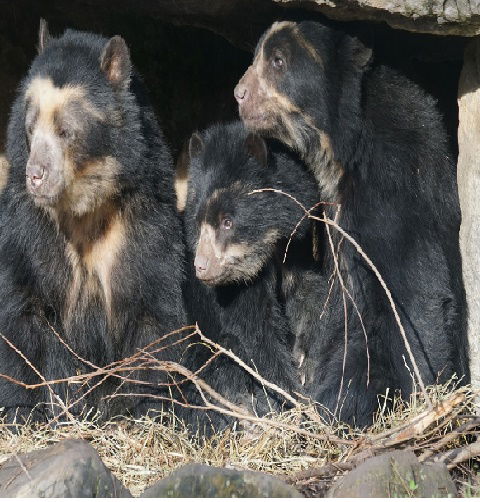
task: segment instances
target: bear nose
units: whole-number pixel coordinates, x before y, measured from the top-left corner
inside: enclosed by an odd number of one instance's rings
[[[200,255],[197,254],[194,261],[194,265],[198,274],[206,271],[207,270],[209,261],[207,257]]]
[[[245,100],[248,94],[248,90],[246,86],[244,85],[239,84],[235,87],[234,91],[234,95],[238,103],[240,103]]]
[[[41,166],[37,165],[31,165],[26,168],[28,169],[27,170],[26,175],[33,187],[38,187],[43,183],[45,172],[45,168]]]

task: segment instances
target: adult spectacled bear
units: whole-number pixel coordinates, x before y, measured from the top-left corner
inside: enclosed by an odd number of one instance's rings
[[[68,30],[58,38],[49,37],[46,22],[41,22],[39,52],[19,88],[12,110],[8,128],[7,155],[11,167],[8,180],[0,201],[0,374],[31,385],[43,382],[40,376],[49,381],[87,373],[130,355],[154,340],[186,324],[182,293],[184,249],[181,234],[181,223],[176,213],[172,161],[139,76],[133,68],[127,46],[119,35],[109,39],[90,33]],[[34,408],[36,420],[65,410],[62,404],[77,403],[70,411],[79,413],[82,408],[98,408],[107,414],[132,412],[143,413],[153,403],[141,398],[114,399],[110,407],[102,398],[116,391],[122,379],[95,377],[85,386],[62,383],[27,389],[4,377],[0,379],[0,405],[10,418],[26,418]],[[168,381],[159,371],[137,373],[136,377],[147,382],[145,386],[123,385],[118,392],[138,394],[156,392],[155,387]],[[173,347],[157,354],[160,358],[176,360],[177,349]]]
[[[277,138],[299,153],[316,177],[322,200],[337,204],[339,211],[326,209],[326,215],[337,217],[337,223],[357,241],[379,270],[391,292],[420,374],[425,384],[448,381],[455,373],[466,384],[469,380],[466,310],[458,238],[460,215],[454,167],[442,119],[432,98],[409,79],[388,66],[376,63],[372,50],[358,38],[318,22],[306,21],[299,23],[284,21],[273,24],[259,40],[253,62],[235,88],[241,118],[249,130],[267,137]],[[338,413],[341,419],[361,425],[371,423],[379,396],[399,390],[405,399],[412,393],[415,369],[384,291],[369,265],[339,233],[332,230],[334,249],[338,249],[340,270],[348,292],[344,311],[345,290],[337,279],[328,302],[329,306],[317,337],[305,343],[316,369],[313,397]],[[333,254],[328,253],[323,266],[327,278],[335,268]]]

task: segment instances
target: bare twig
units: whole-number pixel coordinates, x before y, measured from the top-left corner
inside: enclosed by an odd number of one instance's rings
[[[50,383],[48,383],[44,377],[28,358],[24,355],[22,351],[19,349],[9,340],[2,334],[0,332],[0,336],[9,347],[17,353],[32,370],[42,381],[42,384],[47,387],[51,395],[56,399],[59,404],[66,412],[69,416],[73,419],[66,406],[61,399],[53,390]],[[16,381],[12,378],[6,378],[12,382]]]
[[[370,379],[370,356],[369,352],[367,331],[366,330],[361,313],[360,312],[357,304],[347,287],[346,287],[341,273],[337,255],[336,255],[330,230],[328,224],[325,224],[326,229],[328,238],[334,261],[334,265],[341,287],[343,291],[348,297],[351,301],[360,323],[364,335],[366,347],[367,361],[367,386],[369,385]],[[345,334],[345,344],[346,342],[347,334]],[[346,357],[346,352],[345,350],[344,361]],[[324,211],[324,218],[326,218],[326,214]],[[344,300],[344,309],[345,307],[345,298]],[[335,217],[335,221],[338,219]]]
[[[224,354],[237,363],[241,367],[256,379],[264,386],[274,391],[286,399],[295,406],[300,406],[300,403],[295,399],[287,392],[276,385],[268,381],[251,368],[239,358],[230,350],[225,349],[205,336],[200,330],[197,325],[198,333],[202,340],[209,344],[218,350],[219,352]]]
[[[434,406],[433,405],[429,397],[424,383],[407,337],[402,323],[390,291],[385,282],[382,276],[377,268],[363,250],[356,240],[343,230],[339,225],[329,218],[322,218],[311,216],[311,218],[321,221],[333,227],[343,235],[355,248],[370,267],[376,276],[386,294],[392,310],[406,349],[414,370],[417,379],[421,389],[430,408]]]
[[[431,459],[435,461],[440,461],[446,463],[448,468],[451,469],[457,465],[473,458],[480,456],[480,439],[477,439],[474,443],[452,450],[448,451],[445,453],[437,455]]]
[[[425,385],[412,351],[402,323],[390,291],[379,271],[357,241],[352,237],[332,219],[325,217],[320,217],[309,214],[305,206],[294,197],[287,193],[277,189],[261,189],[253,192],[271,191],[288,197],[301,207],[304,212],[307,213],[309,218],[322,222],[333,227],[352,244],[372,270],[380,283],[386,295],[398,326],[417,379],[421,389],[430,408],[434,406],[433,405],[426,391]]]

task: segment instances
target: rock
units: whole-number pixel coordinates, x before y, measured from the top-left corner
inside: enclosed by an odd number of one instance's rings
[[[480,40],[474,40],[466,48],[463,68],[460,76],[458,96],[459,120],[458,138],[459,154],[457,168],[458,187],[462,217],[460,232],[460,245],[462,256],[463,275],[469,316],[468,321],[468,328],[470,355],[471,382],[474,388],[480,388],[480,233],[480,93]]]
[[[52,447],[14,456],[0,467],[0,497],[104,497],[108,498],[117,497],[128,497],[132,496],[104,465],[95,449],[88,442],[81,440],[65,440]]]
[[[356,468],[338,480],[330,489],[327,496],[339,498],[360,497],[442,497],[457,496],[456,488],[446,466],[442,462],[421,464],[412,452],[398,451],[381,455],[367,460]]]
[[[282,481],[272,476],[256,472],[219,468],[196,464],[190,464],[177,470],[167,477],[145,490],[141,496],[142,498],[155,497],[207,497],[211,498],[228,497],[274,497],[278,498],[295,497],[303,496],[293,488]]]
[[[0,192],[2,191],[5,186],[7,182],[9,170],[9,164],[4,155],[0,154]]]
[[[331,18],[345,21],[358,20],[383,21],[392,27],[417,32],[447,35],[454,35],[473,36],[480,33],[480,2],[463,0],[392,0],[388,1],[380,0],[312,0],[308,1],[290,0],[273,0],[277,3],[288,6],[301,7],[311,10],[316,10]]]

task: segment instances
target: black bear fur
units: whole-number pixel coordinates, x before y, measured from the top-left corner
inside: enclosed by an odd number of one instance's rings
[[[318,201],[318,191],[314,178],[297,158],[278,142],[272,141],[253,150],[249,145],[251,138],[241,123],[214,125],[196,137],[197,147],[191,148],[187,202],[184,215],[191,276],[186,293],[191,322],[196,322],[205,335],[236,355],[265,378],[290,393],[301,389],[301,380],[294,355],[295,327],[291,324],[288,313],[298,309],[297,303],[308,299],[296,294],[310,276],[324,281],[316,269],[317,265],[312,256],[312,226],[307,218],[296,228],[305,213],[297,203],[286,195],[269,191],[252,193],[256,190],[275,189],[293,197],[308,209]],[[199,376],[230,401],[260,415],[290,404],[284,397],[265,387],[225,355],[214,360]],[[229,246],[242,245],[244,254],[236,259],[229,272],[213,284],[206,284],[197,279],[192,265],[199,246],[199,236],[204,223],[215,229],[217,241],[223,244],[222,252],[228,252]],[[185,355],[186,365],[196,370],[212,355],[212,351],[198,347]],[[230,423],[229,417],[209,412],[208,417],[213,428],[217,430]],[[222,232],[219,227],[220,220],[226,215],[232,220],[232,228]],[[189,396],[190,402],[201,405],[203,401],[193,393]],[[204,418],[198,414],[192,422],[197,421],[205,425]],[[285,262],[284,258],[290,236],[292,236]],[[314,322],[310,327],[304,326],[304,332],[314,327]],[[319,318],[314,310],[314,319]]]
[[[176,214],[173,184],[173,163],[139,77],[131,66],[127,47],[120,36],[110,40],[94,34],[68,30],[59,38],[49,39],[43,24],[40,36],[39,53],[21,84],[11,112],[8,130],[7,156],[11,167],[7,185],[0,198],[0,332],[30,361],[46,380],[70,377],[95,369],[74,356],[58,341],[52,327],[78,355],[96,366],[103,366],[132,354],[138,349],[186,323],[181,287],[184,277],[184,251],[180,218]],[[64,121],[83,124],[73,140],[75,175],[73,186],[82,179],[82,193],[98,198],[79,216],[65,203],[60,211],[58,201],[45,206],[37,205],[26,188],[26,166],[29,161],[30,140],[26,129],[27,93],[37,78],[56,93],[72,87],[81,90],[69,113],[59,112]],[[58,414],[63,409],[45,387],[27,389],[0,377],[0,405],[10,418],[25,419],[35,407],[37,419]],[[114,399],[110,405],[101,399],[116,389],[121,380],[111,378],[69,411],[80,412],[82,408],[98,408],[107,413],[144,413],[149,406],[159,406],[158,401],[145,399]],[[40,378],[12,348],[0,339],[0,373],[28,384],[41,383]],[[112,218],[120,221],[119,248],[110,269],[110,314],[107,313],[106,298],[95,270],[100,270],[116,242],[109,243]],[[50,388],[65,402],[73,402],[89,388],[58,383]],[[88,247],[103,239],[107,240],[104,252],[89,257],[89,273],[84,262]],[[155,393],[155,386],[127,386],[118,392]],[[139,373],[139,378],[155,384],[166,379],[157,372]],[[106,199],[111,210],[102,221],[94,221]],[[78,298],[69,301],[76,275],[79,283]],[[174,348],[158,355],[170,359],[178,357]],[[112,187],[112,193],[102,198],[102,183]],[[68,301],[71,309],[67,323],[64,311]],[[72,248],[79,261],[72,266]],[[115,170],[107,169],[113,158]],[[95,222],[88,226],[89,217]]]

